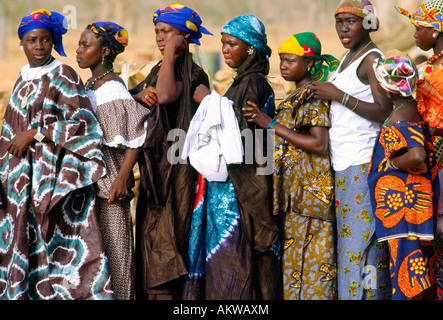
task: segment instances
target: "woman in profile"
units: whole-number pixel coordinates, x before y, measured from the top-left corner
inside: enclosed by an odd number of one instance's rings
[[[86,91],[103,132],[103,144],[102,149],[105,156],[108,171],[106,175],[96,183],[97,203],[99,222],[101,228],[113,283],[115,299],[120,300],[129,300],[134,298],[135,282],[135,261],[132,220],[130,202],[133,197],[131,190],[134,186],[133,168],[136,162],[146,135],[146,123],[149,111],[134,100],[128,91],[122,79],[114,72],[113,63],[118,54],[123,53],[128,43],[128,35],[126,30],[113,22],[96,22],[88,25],[81,35],[77,51],[77,62],[81,68],[87,68],[91,70],[92,76],[86,83]]]

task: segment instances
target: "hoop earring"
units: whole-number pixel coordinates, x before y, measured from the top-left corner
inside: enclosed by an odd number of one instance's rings
[[[434,39],[437,39],[439,37],[440,33],[438,31],[434,31],[432,35]]]
[[[253,47],[250,47],[247,52],[249,56],[250,55],[251,56],[252,55],[256,52],[255,51]]]

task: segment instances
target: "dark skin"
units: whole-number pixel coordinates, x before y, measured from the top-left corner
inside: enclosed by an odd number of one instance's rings
[[[20,43],[27,58],[29,64],[31,68],[41,67],[49,63],[55,59],[52,56],[52,50],[53,46],[52,35],[47,29],[35,29],[25,34],[21,40]],[[7,148],[8,152],[14,156],[19,157],[23,157],[31,144],[36,143],[34,137],[37,133],[37,129],[31,129],[20,133],[12,139]],[[46,141],[50,140],[51,138],[45,131],[45,137]]]
[[[434,55],[439,55],[443,50],[443,36],[440,32],[437,38],[433,38],[434,31],[433,29],[424,27],[416,26],[416,31],[414,35],[416,42],[416,46],[424,51],[428,51],[432,50]],[[443,129],[435,128],[428,125],[428,129],[431,135],[436,136],[443,136]],[[442,57],[434,61],[433,65],[437,65],[442,63],[443,57]]]
[[[188,49],[188,40],[190,35],[183,32],[169,25],[159,21],[155,26],[156,42],[159,49],[163,56],[162,63],[158,74],[157,87],[148,87],[138,94],[134,96],[135,100],[147,104],[150,108],[154,107],[158,104],[167,105],[179,99],[183,92],[183,81],[175,81],[174,66],[175,59]]]
[[[245,62],[248,57],[248,50],[250,47],[247,43],[240,39],[234,36],[228,34],[222,33],[221,41],[222,43],[222,53],[224,57],[224,61],[226,65],[233,69],[237,69]],[[211,94],[211,90],[204,85],[199,85],[195,91],[194,95],[194,99],[197,103],[201,103],[203,99],[207,96]]]
[[[294,146],[310,153],[317,154],[322,156],[326,154],[328,146],[328,130],[323,127],[318,127],[314,126],[309,128],[309,135],[291,131],[290,129],[278,123],[273,128],[278,136],[284,138],[287,136],[286,140]],[[302,87],[312,81],[312,76],[308,70],[313,64],[313,60],[308,59],[292,54],[281,53],[280,58],[280,68],[282,77],[287,81],[294,81],[297,88]],[[245,107],[242,109],[249,122],[253,122],[258,126],[265,129],[267,128],[272,120],[272,118],[262,112],[255,103],[247,101],[250,107]],[[250,118],[255,114],[257,118]]]
[[[89,68],[92,74],[92,78],[96,78],[112,68],[112,63],[110,62],[108,57],[111,51],[108,46],[101,47],[100,40],[95,33],[87,29],[82,32],[79,42],[78,49],[76,50],[77,56],[77,61],[80,68]],[[140,150],[139,148],[126,148],[124,159],[118,174],[111,186],[108,202],[110,204],[120,201],[126,198],[128,194],[127,182],[138,157]],[[92,89],[96,90],[106,82],[109,81],[117,81],[124,84],[123,80],[118,75],[113,72],[111,72],[93,85]],[[104,65],[102,65],[102,61],[105,61]]]
[[[359,101],[355,98],[351,96],[348,106],[349,109],[353,109],[358,103],[358,107],[353,112],[368,120],[380,123],[383,123],[392,111],[392,102],[380,86],[375,76],[372,65],[374,60],[380,57],[380,53],[372,52],[366,56],[358,68],[357,73],[358,78],[363,84],[371,86],[374,103]],[[336,31],[344,47],[350,51],[347,57],[343,62],[341,72],[347,68],[350,64],[371,49],[377,48],[375,44],[371,42],[370,32],[363,27],[363,19],[354,15],[345,13],[341,13],[336,16]],[[312,87],[315,93],[314,97],[317,99],[323,99],[332,101],[341,102],[344,96],[345,92],[339,89],[331,83],[327,83],[313,82]]]

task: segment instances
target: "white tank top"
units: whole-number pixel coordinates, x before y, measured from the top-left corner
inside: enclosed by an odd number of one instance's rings
[[[335,171],[341,171],[345,170],[351,166],[365,164],[370,162],[374,146],[381,127],[378,123],[370,121],[358,115],[340,103],[333,101],[330,110],[330,115],[332,126],[329,131],[330,141],[330,151],[333,167]],[[372,49],[355,61],[343,71],[339,72],[341,66],[345,58],[341,62],[340,66],[328,81],[334,84],[337,88],[362,101],[372,103],[374,102],[371,87],[362,83],[357,76],[357,70],[364,58],[370,53],[375,51],[383,55],[381,51],[377,49]]]

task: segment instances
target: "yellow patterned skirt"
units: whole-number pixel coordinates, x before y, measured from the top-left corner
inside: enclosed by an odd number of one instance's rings
[[[288,214],[284,222],[283,267],[284,295],[284,300],[337,300],[336,281],[336,268],[335,235],[335,224],[324,220],[300,216],[296,214]]]

